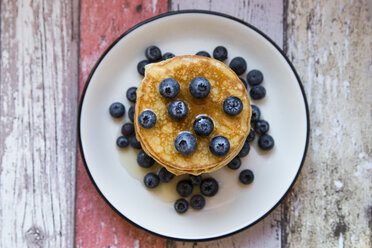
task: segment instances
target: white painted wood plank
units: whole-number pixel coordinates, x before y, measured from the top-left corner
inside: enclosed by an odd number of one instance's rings
[[[287,20],[288,54],[301,76],[308,98],[311,116],[311,139],[307,159],[299,178],[287,200],[288,209],[287,214],[288,226],[283,230],[288,234],[287,243],[289,247],[357,247],[363,248],[372,247],[372,96],[372,19],[368,17],[368,0],[355,1],[351,0],[329,1],[315,0],[289,1]]]
[[[266,34],[281,48],[283,44],[283,1],[281,0],[266,1],[258,0],[235,0],[231,1],[223,0],[172,0],[170,3],[171,10],[199,9],[206,10],[210,10],[228,14],[243,20],[255,26]]]
[[[1,45],[0,98],[0,247],[73,247],[74,237],[75,166],[76,162],[76,133],[78,78],[78,30],[79,0],[49,1],[45,0],[23,1],[1,1]]]
[[[268,35],[281,47],[283,43],[283,1],[238,0],[234,1],[214,0],[192,0],[188,1],[176,0],[171,0],[171,10],[197,9],[212,10],[228,14],[241,19],[257,27]],[[197,247],[213,248],[216,247],[238,247],[277,248],[281,247],[281,213],[282,209],[280,205],[275,210],[262,221],[250,228],[232,236],[220,240],[198,243]],[[191,243],[168,241],[166,247],[184,248],[191,247],[195,247],[195,244]]]

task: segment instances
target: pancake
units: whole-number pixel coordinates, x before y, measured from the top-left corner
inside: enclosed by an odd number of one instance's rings
[[[144,151],[155,160],[173,173],[177,175],[186,173],[196,175],[216,170],[227,164],[239,153],[250,130],[251,109],[248,94],[243,84],[237,75],[223,63],[215,59],[194,55],[176,56],[177,57],[160,62],[147,65],[145,69],[145,77],[138,88],[135,112],[135,131]],[[181,154],[175,149],[174,142],[178,134],[183,131],[189,131],[197,138],[197,148],[193,154],[186,156]],[[211,88],[209,95],[202,99],[196,99],[189,93],[189,84],[192,79],[199,76],[205,78],[210,82]],[[214,126],[213,132],[208,137],[200,137],[193,132],[193,121],[201,114],[209,116],[213,120]],[[230,151],[225,157],[218,157],[212,154],[209,149],[209,140],[218,134],[227,138],[230,143]],[[159,92],[158,88],[161,81],[168,77],[177,80],[181,89],[179,95],[173,99],[164,98]],[[188,115],[182,121],[176,121],[170,118],[167,108],[169,103],[175,100],[185,101],[189,109]],[[228,116],[223,109],[223,101],[230,96],[236,96],[243,102],[243,109],[241,113],[235,116]],[[147,129],[140,126],[137,120],[140,113],[148,109],[152,110],[156,115],[157,121],[154,127]]]

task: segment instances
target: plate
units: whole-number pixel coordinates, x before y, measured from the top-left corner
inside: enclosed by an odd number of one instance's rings
[[[82,95],[79,114],[79,137],[82,156],[92,181],[106,202],[123,217],[138,226],[150,232],[164,237],[183,240],[207,240],[226,236],[253,225],[273,210],[290,189],[301,169],[307,149],[309,133],[309,114],[304,90],[294,67],[274,42],[256,28],[242,21],[220,13],[201,11],[183,11],[164,14],[142,22],[125,33],[106,50],[95,66],[90,75]],[[136,69],[138,62],[145,58],[144,49],[150,45],[158,45],[164,53],[168,51],[177,55],[194,54],[202,49],[211,53],[216,46],[223,45],[228,49],[229,56],[227,63],[237,55],[246,59],[249,69],[260,69],[264,75],[263,85],[268,92],[263,100],[251,102],[260,108],[263,118],[271,124],[269,134],[275,138],[275,148],[266,154],[257,148],[257,137],[253,143],[249,155],[242,159],[242,166],[238,172],[223,168],[211,175],[219,181],[220,189],[217,195],[207,199],[206,207],[202,211],[191,210],[182,215],[176,213],[171,202],[165,200],[156,193],[146,189],[130,168],[137,168],[134,152],[121,153],[116,146],[115,142],[120,133],[120,126],[128,121],[128,117],[115,122],[110,116],[108,110],[110,104],[116,101],[124,102],[127,111],[130,105],[124,94],[129,87],[138,85],[142,79]],[[239,171],[245,168],[251,169],[256,174],[253,184],[243,187],[238,180]]]

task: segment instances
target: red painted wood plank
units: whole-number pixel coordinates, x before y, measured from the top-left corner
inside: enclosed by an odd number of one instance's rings
[[[167,0],[112,0],[108,1],[98,0],[81,0],[80,45],[80,94],[87,78],[92,68],[105,49],[121,34],[129,28],[142,21],[150,17],[168,11]],[[104,201],[100,196],[94,187],[88,176],[79,153],[78,152],[76,206],[76,247],[164,247],[164,239],[151,235],[127,222],[116,214]]]

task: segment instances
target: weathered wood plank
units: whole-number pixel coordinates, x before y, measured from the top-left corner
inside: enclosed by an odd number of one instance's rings
[[[79,4],[77,0],[46,1],[35,0],[33,1],[1,1],[1,45],[0,102],[0,247],[72,247],[74,242],[74,227],[76,144],[76,131],[78,63],[78,28]]]
[[[170,5],[171,10],[198,9],[215,11],[228,14],[243,20],[255,26],[268,35],[271,39],[277,43],[279,47],[282,47],[283,41],[283,1],[281,0],[270,1],[254,0],[237,0],[233,1],[213,0],[190,0],[186,1],[178,0],[171,0]]]
[[[121,0],[119,1],[81,0],[81,21],[80,26],[81,30],[80,53],[80,93],[82,90],[86,80],[92,68],[105,49],[118,37],[129,28],[145,19],[158,14],[166,12],[168,8],[166,0],[137,0],[133,1]],[[78,165],[77,182],[76,225],[76,243],[77,247],[152,247],[164,247],[164,239],[149,234],[134,226],[123,219],[110,208],[99,195],[89,178],[79,155]]]
[[[288,1],[287,21],[287,52],[302,78],[308,98],[311,114],[311,140],[306,163],[299,178],[286,202],[286,217],[288,224],[285,229],[288,235],[285,244],[289,247],[372,247],[372,124],[372,86],[372,22],[367,17],[367,0],[355,1],[344,0],[340,1],[308,1]]]
[[[245,21],[257,27],[267,34],[281,47],[283,43],[283,1],[278,1],[240,0],[233,3],[229,1],[217,0],[202,1],[196,0],[189,1],[171,0],[171,10],[196,9],[203,9],[216,11],[232,15]],[[273,212],[262,221],[249,229],[227,238],[215,241],[198,243],[197,244],[171,241],[167,241],[167,247],[196,247],[224,247],[269,247],[271,248],[280,247],[281,243],[281,206],[278,206]]]

